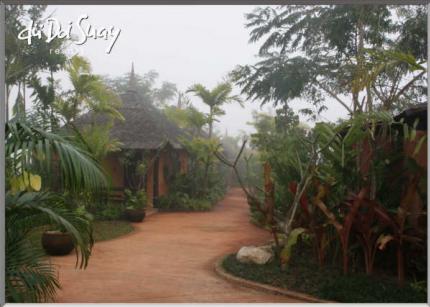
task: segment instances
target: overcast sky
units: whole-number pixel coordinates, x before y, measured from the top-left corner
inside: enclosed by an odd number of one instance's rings
[[[201,83],[208,87],[213,87],[219,82],[238,64],[251,64],[257,61],[258,44],[248,44],[249,32],[244,26],[245,20],[244,14],[252,11],[256,7],[250,6],[48,6],[48,12],[53,12],[53,16],[66,25],[70,22],[76,22],[81,15],[86,14],[90,17],[84,24],[90,24],[98,28],[113,26],[122,30],[110,54],[106,54],[105,49],[110,45],[108,41],[90,39],[79,47],[80,53],[90,60],[94,73],[104,75],[118,76],[130,71],[131,64],[133,60],[136,73],[143,74],[152,69],[158,72],[161,80],[175,83],[180,91],[184,91],[193,83]],[[215,127],[224,134],[226,128],[231,135],[237,135],[242,130],[248,131],[252,130],[247,124],[251,119],[252,110],[259,110],[259,104],[248,102],[243,109],[237,105],[231,105],[224,107],[227,113]],[[321,119],[335,120],[347,114],[334,102]],[[192,101],[200,110],[207,111],[197,98],[192,97]],[[297,101],[292,105],[297,109],[301,102]]]

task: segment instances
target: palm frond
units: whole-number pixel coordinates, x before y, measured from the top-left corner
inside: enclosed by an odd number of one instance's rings
[[[32,246],[24,237],[21,236],[16,232],[9,229],[15,225],[7,222],[6,241],[6,247],[5,251],[6,257],[6,262],[5,273],[6,277],[5,282],[6,298],[7,302],[21,302],[32,303],[49,301],[55,294],[56,290],[60,288],[55,270],[54,268],[44,256],[42,251]]]
[[[107,185],[107,181],[101,168],[95,160],[85,151],[75,146],[70,142],[61,136],[45,131],[22,120],[12,120],[6,124],[6,141],[5,152],[7,157],[12,165],[10,165],[16,174],[21,174],[29,167],[31,163],[36,161],[42,165],[48,171],[52,171],[52,161],[56,159],[59,163],[62,182],[65,188],[72,190],[96,190],[105,188]]]

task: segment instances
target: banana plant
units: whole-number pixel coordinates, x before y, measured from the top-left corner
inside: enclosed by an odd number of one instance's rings
[[[347,208],[349,209],[345,210],[343,219],[336,216],[335,212],[328,207],[323,201],[327,194],[328,190],[326,186],[320,185],[318,188],[318,193],[312,200],[313,205],[320,209],[322,213],[326,216],[328,223],[334,226],[338,235],[341,244],[342,250],[343,273],[347,275],[349,268],[349,245],[353,224],[358,214],[359,209],[362,205],[365,198],[369,194],[369,189],[365,187],[361,189],[359,193],[355,196],[350,204],[348,204]]]
[[[322,266],[324,265],[326,250],[330,241],[328,236],[326,227],[325,223],[320,223],[320,211],[315,209],[309,201],[306,193],[302,195],[300,200],[301,214],[300,216],[301,220],[300,225],[306,225],[307,231],[312,235],[313,239],[314,249],[315,249],[319,265]],[[297,192],[297,183],[293,181],[289,183],[289,190],[292,195],[295,195]]]
[[[360,204],[360,207],[353,221],[353,234],[357,239],[363,252],[364,258],[365,270],[368,275],[372,274],[373,272],[375,257],[378,250],[381,232],[384,227],[384,225],[376,212],[375,201],[371,201],[368,199],[363,199]],[[348,200],[348,206],[351,206],[351,202],[357,201],[357,196],[355,195]]]
[[[280,254],[281,266],[282,269],[286,269],[291,258],[292,252],[293,252],[293,248],[297,243],[299,236],[306,232],[305,228],[300,227],[292,230],[288,237],[287,236],[286,242]]]

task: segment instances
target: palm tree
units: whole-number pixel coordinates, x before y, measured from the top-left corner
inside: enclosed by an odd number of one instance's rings
[[[201,98],[202,102],[209,106],[208,122],[209,126],[209,133],[208,137],[212,139],[213,131],[213,124],[217,117],[225,114],[221,107],[227,103],[234,102],[238,102],[242,105],[241,99],[236,95],[231,95],[232,89],[232,85],[228,82],[218,84],[213,90],[209,90],[204,86],[200,84],[196,84],[190,87],[186,92],[193,92],[196,96]]]
[[[209,126],[208,137],[211,141],[213,134],[213,125],[217,117],[225,114],[221,107],[226,103],[235,102],[239,102],[242,106],[242,102],[239,97],[235,95],[231,95],[232,89],[232,85],[228,82],[224,82],[219,84],[211,90],[200,84],[196,84],[190,87],[186,92],[193,92],[198,98],[199,96],[204,103],[209,106],[209,113],[207,117],[207,121]],[[206,191],[208,187],[208,175],[211,164],[211,157],[212,153],[209,153],[207,157],[205,165],[204,178],[204,191]]]
[[[107,114],[114,118],[122,119],[122,115],[118,112],[117,107],[119,107],[119,100],[115,94],[108,89],[100,77],[91,73],[91,68],[89,62],[85,59],[78,56],[73,56],[66,65],[66,70],[73,88],[71,91],[64,93],[63,97],[59,98],[57,102],[57,106],[61,115],[64,117],[66,124],[71,124],[84,109],[93,111],[96,113],[102,113]]]
[[[87,266],[93,244],[91,223],[87,216],[78,210],[71,210],[66,204],[64,193],[49,192],[48,186],[49,180],[43,180],[41,176],[34,174],[54,173],[53,161],[58,162],[60,180],[63,190],[72,192],[104,190],[107,186],[107,181],[103,172],[94,159],[85,151],[74,145],[72,141],[53,133],[48,132],[21,118],[16,118],[6,124],[5,138],[6,168],[6,200],[5,204],[6,222],[6,296],[7,302],[34,302],[47,301],[53,298],[56,289],[60,287],[55,270],[39,249],[30,244],[28,237],[29,233],[37,227],[44,225],[54,225],[63,229],[71,235],[75,243],[76,249],[76,266],[83,269]],[[38,184],[31,181],[38,178]]]

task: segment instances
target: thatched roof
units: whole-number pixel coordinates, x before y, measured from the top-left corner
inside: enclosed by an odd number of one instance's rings
[[[411,107],[403,111],[394,117],[395,120],[398,121],[402,119],[404,120],[404,122],[411,126],[413,125],[416,120],[418,120],[417,130],[427,130],[427,110],[428,106],[427,103],[422,103]]]
[[[122,148],[131,149],[157,149],[169,143],[175,149],[183,148],[181,141],[183,138],[187,138],[187,134],[174,123],[169,120],[162,112],[150,103],[144,101],[136,91],[131,88],[128,91],[120,96],[123,104],[119,111],[123,116],[125,121],[115,120],[111,132],[111,137],[116,139],[122,143]],[[107,119],[105,115],[95,115],[90,112],[83,115],[75,121],[75,125],[80,128],[89,125],[93,119],[95,124],[103,124]],[[132,85],[133,79],[133,75],[129,83]]]

